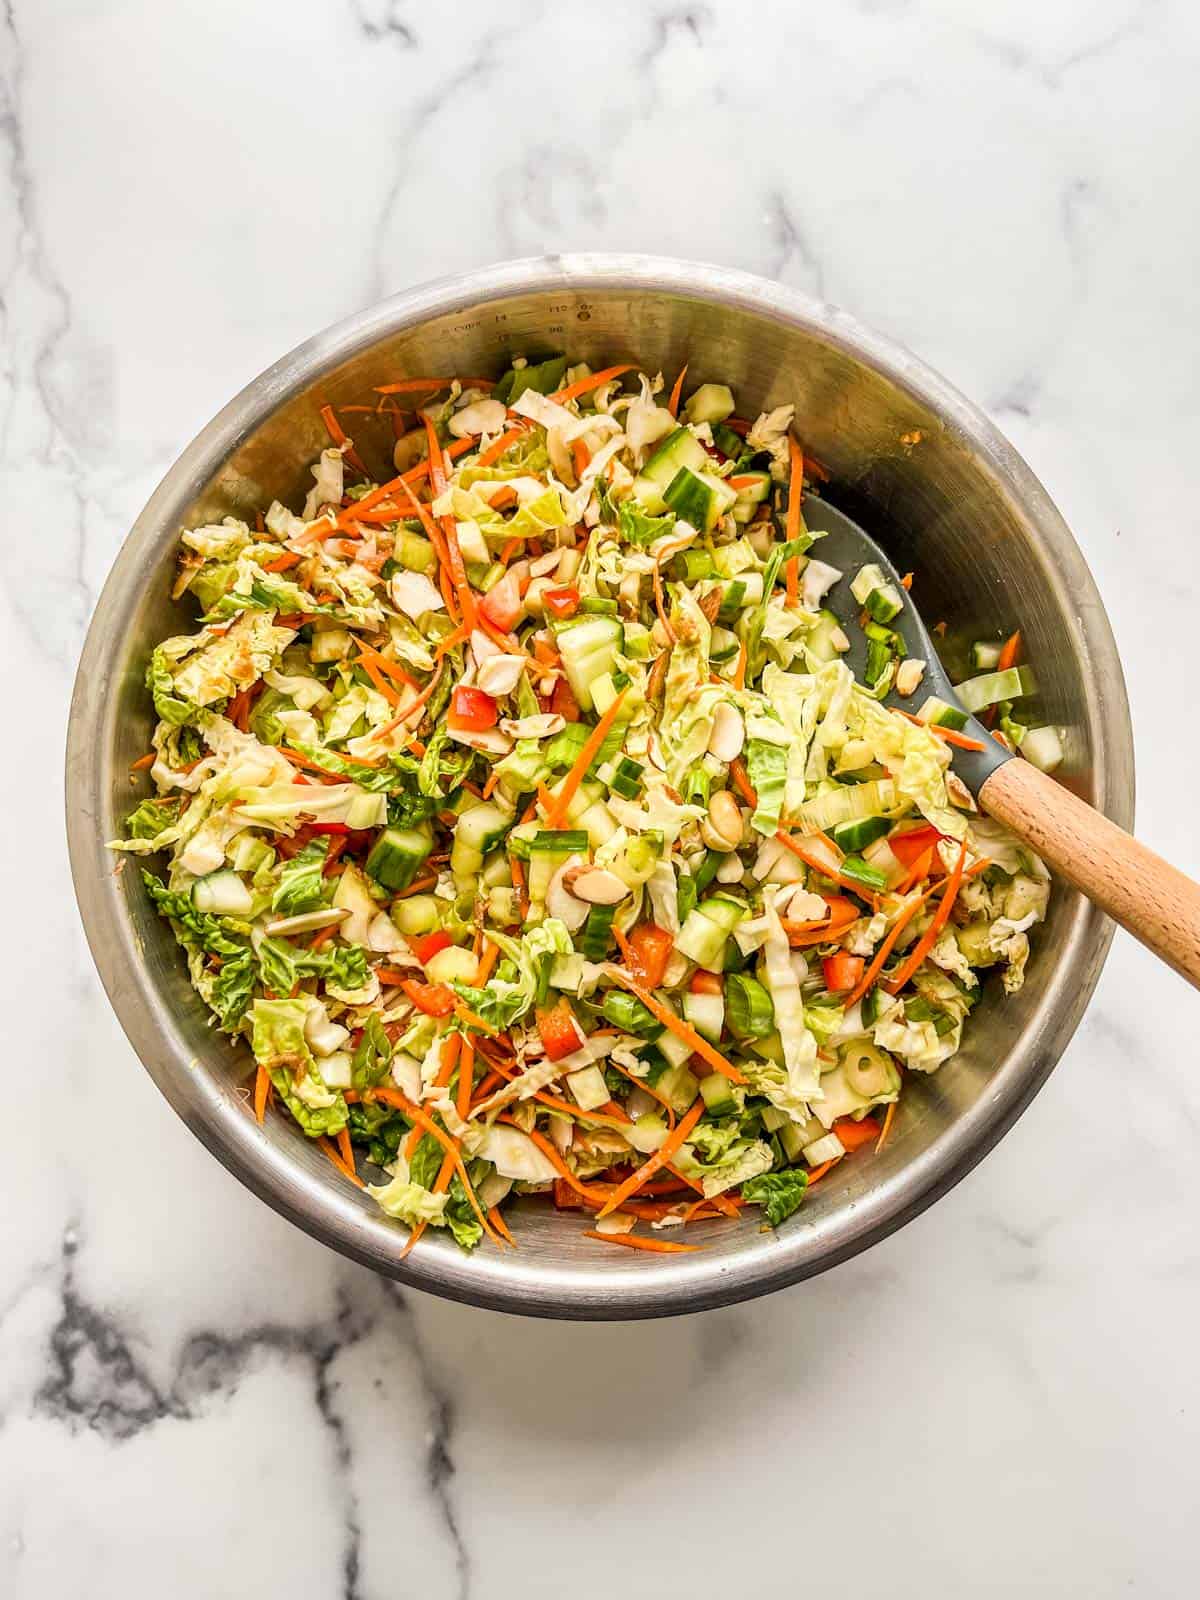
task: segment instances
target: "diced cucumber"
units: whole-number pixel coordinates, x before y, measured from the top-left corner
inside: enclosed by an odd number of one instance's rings
[[[699,1091],[699,1087],[695,1076],[686,1065],[679,1063],[671,1066],[661,1075],[656,1086],[659,1092],[668,1102],[677,1115],[681,1115],[693,1104]]]
[[[712,429],[714,447],[725,456],[734,460],[738,459],[743,454],[743,440],[734,430],[719,422]]]
[[[736,523],[746,524],[752,521],[758,506],[767,499],[771,491],[772,481],[769,472],[735,473],[739,481],[732,513]]]
[[[338,627],[314,629],[309,646],[310,659],[315,664],[344,660],[354,646],[349,630]]]
[[[689,992],[682,996],[682,1006],[684,1017],[701,1036],[715,1043],[720,1039],[724,1021],[725,1003],[722,994],[693,993]]]
[[[608,1103],[610,1096],[603,1070],[595,1063],[566,1076],[565,1082],[572,1096],[583,1112],[597,1110]]]
[[[390,911],[391,919],[399,932],[406,936],[423,934],[435,931],[440,927],[440,902],[432,895],[414,895],[395,902]]]
[[[642,623],[627,623],[625,629],[625,644],[623,654],[634,660],[645,660],[649,658],[652,646],[650,630]]]
[[[424,573],[431,572],[436,559],[432,544],[427,538],[402,526],[396,531],[393,553],[393,559],[402,567],[408,570]]]
[[[433,846],[432,827],[426,822],[410,828],[388,827],[383,830],[372,847],[364,863],[366,872],[385,888],[397,893],[410,885]],[[476,867],[483,863],[481,854]]]
[[[969,717],[965,711],[948,703],[936,695],[930,695],[925,701],[916,714],[919,720],[927,724],[941,726],[954,730],[960,730],[966,726]]]
[[[502,842],[513,822],[513,814],[490,800],[471,805],[457,817],[450,857],[450,868],[455,877],[466,877],[478,872],[482,865],[484,856]]]
[[[722,423],[734,412],[735,404],[732,392],[726,385],[717,383],[705,383],[695,390],[685,404],[684,410],[688,421],[697,425],[705,423],[715,424]]]
[[[714,903],[708,900],[690,912],[675,940],[675,947],[682,954],[707,970],[720,972],[723,968],[726,945],[733,926],[711,918],[706,908]]]
[[[1042,771],[1048,773],[1053,772],[1061,763],[1064,758],[1064,749],[1058,730],[1050,725],[1027,730],[1020,745],[1021,755]]]
[[[774,1005],[769,991],[755,979],[744,973],[734,973],[727,976],[725,988],[729,1029],[732,1035],[743,1043],[767,1038],[775,1028]]]
[[[804,1149],[804,1138],[801,1128],[788,1119],[785,1124],[778,1131],[778,1137],[786,1158],[790,1163],[797,1163],[802,1157]]]
[[[903,608],[903,596],[876,563],[868,563],[861,568],[851,583],[851,594],[875,621],[881,624],[887,623],[897,616]]]
[[[840,849],[846,852],[860,852],[888,833],[892,825],[889,819],[882,817],[869,817],[854,820],[837,825],[831,830],[831,836]]]
[[[604,672],[594,679],[591,684],[593,707],[598,716],[602,716],[617,699],[619,691],[612,672]]]
[[[544,902],[552,879],[562,866],[575,858],[586,860],[587,851],[586,834],[575,836],[584,838],[582,849],[565,853],[556,848],[546,849],[537,840],[530,849],[527,871],[527,886],[530,901],[539,905]]]
[[[709,458],[703,446],[687,426],[680,426],[668,435],[648,459],[642,469],[641,478],[661,489],[665,488],[682,468],[690,468],[697,473],[704,470]]]
[[[1037,684],[1031,669],[1025,665],[978,676],[956,686],[956,692],[963,706],[973,715],[1002,700],[1010,700],[1037,693]]]
[[[885,872],[867,862],[859,855],[846,855],[841,862],[839,869],[842,876],[857,885],[868,893],[880,893],[887,888],[887,876]]]
[[[616,906],[594,905],[582,930],[576,939],[581,956],[595,963],[604,960],[608,950]]]
[[[593,710],[592,684],[595,680],[614,671],[616,664],[616,655],[623,647],[624,631],[618,619],[606,617],[589,617],[582,621],[557,631],[557,642],[569,683],[582,710]]]
[[[221,869],[197,880],[192,886],[192,899],[197,910],[219,916],[248,917],[253,910],[254,897],[237,872],[227,869]]]
[[[770,1104],[765,1104],[760,1114],[763,1126],[768,1133],[774,1133],[779,1131],[787,1125],[790,1120],[787,1113]]]
[[[720,1118],[737,1114],[744,1108],[744,1093],[722,1073],[714,1072],[700,1080],[700,1093],[705,1103],[707,1114],[715,1118]]]
[[[621,757],[613,768],[608,780],[610,789],[626,799],[635,799],[640,791],[644,769],[643,764],[626,757]]]
[[[346,808],[345,821],[348,828],[365,831],[385,825],[387,820],[387,805],[386,796],[382,793],[359,792],[352,795]]]
[[[724,513],[734,505],[737,495],[723,480],[710,473],[695,471],[688,467],[682,467],[663,491],[664,503],[680,517],[702,531],[711,531]]]
[[[462,946],[450,945],[437,952],[425,964],[424,971],[431,983],[444,983],[457,982],[473,984],[478,968],[478,958],[468,949]]]
[[[497,887],[489,890],[486,897],[488,915],[495,924],[505,928],[514,926],[521,921],[521,907],[519,895],[514,887]]]
[[[817,621],[808,634],[805,640],[807,649],[818,662],[828,662],[837,659],[842,652],[836,642],[840,635],[844,638],[839,620],[832,611],[824,607],[818,614]]]
[[[582,829],[550,830],[543,829],[535,834],[531,840],[530,853],[535,851],[563,856],[575,853],[586,852],[588,845],[586,834]]]
[[[573,766],[586,742],[591,730],[585,723],[569,723],[562,731],[555,735],[545,747],[545,761],[553,770],[566,770]]]
[[[837,1135],[832,1132],[804,1147],[803,1156],[808,1165],[815,1168],[833,1160],[838,1159],[845,1154],[845,1149]]]
[[[993,671],[997,668],[1003,648],[1002,644],[994,642],[978,641],[971,645],[971,664],[977,672]]]
[[[883,1010],[882,1001],[882,990],[878,987],[873,987],[864,997],[861,1003],[860,1014],[863,1025],[867,1027],[873,1027],[880,1018]]]

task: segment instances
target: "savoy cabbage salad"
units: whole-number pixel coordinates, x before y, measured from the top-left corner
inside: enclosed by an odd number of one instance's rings
[[[175,593],[199,608],[195,629],[158,645],[146,673],[158,720],[142,769],[152,786],[112,848],[140,858],[145,891],[171,926],[216,1027],[244,1043],[254,1060],[253,1114],[287,1116],[416,1240],[445,1229],[463,1249],[515,1243],[504,1212],[511,1196],[545,1194],[603,1245],[669,1253],[703,1248],[703,1221],[758,1207],[765,1226],[779,1226],[835,1163],[886,1140],[906,1074],[934,1072],[958,1050],[985,973],[1015,992],[1049,896],[1048,872],[1028,848],[977,811],[948,767],[962,715],[919,689],[923,671],[889,626],[907,599],[874,568],[846,574],[821,561],[803,509],[825,475],[792,435],[793,407],[739,420],[729,387],[707,381],[690,393],[622,364],[595,372],[562,358],[517,362],[499,379],[412,379],[383,386],[374,405],[322,412],[330,435],[303,505],[184,531]],[[1056,736],[1021,719],[1028,682],[1017,636],[976,643],[968,696],[1001,738],[1049,768]],[[373,483],[348,436],[355,411],[385,414],[395,430],[395,477]],[[823,602],[835,584],[850,584],[869,640],[864,682],[844,663],[848,637]],[[911,711],[881,704],[893,689]]]

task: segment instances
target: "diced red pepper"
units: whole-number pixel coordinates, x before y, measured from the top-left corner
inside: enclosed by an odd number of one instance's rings
[[[823,974],[826,988],[831,994],[851,991],[857,984],[864,969],[864,958],[840,950],[823,961]]]
[[[906,869],[910,869],[927,850],[935,847],[944,836],[933,825],[927,825],[889,836],[886,841],[895,856]]]
[[[560,620],[572,617],[579,610],[580,598],[579,590],[572,586],[544,590],[543,597],[544,605],[551,615]]]
[[[511,632],[526,614],[522,594],[520,573],[508,572],[485,595],[479,606],[480,612],[494,627],[503,632]]]
[[[877,1139],[880,1133],[880,1123],[868,1117],[856,1122],[851,1116],[836,1120],[831,1131],[837,1135],[847,1152],[853,1151]]]
[[[537,1012],[537,1026],[546,1055],[553,1061],[560,1060],[578,1050],[585,1041],[567,1000],[561,1000],[553,1009]]]
[[[448,719],[449,728],[459,731],[484,731],[496,725],[498,714],[497,703],[490,695],[472,686],[458,686],[452,693]]]
[[[408,942],[413,953],[423,966],[441,950],[447,948],[452,942],[450,936],[443,930],[438,930],[422,936],[409,937]]]
[[[554,1203],[557,1209],[564,1210],[579,1210],[583,1209],[579,1195],[569,1182],[560,1178],[555,1180],[553,1190]]]
[[[430,1016],[441,1017],[449,1015],[454,1009],[454,997],[451,991],[443,985],[435,984],[423,984],[413,980],[405,980],[400,986],[417,1009]]]
[[[636,925],[629,934],[630,957],[628,965],[631,975],[650,989],[659,987],[663,981],[667,965],[674,947],[673,935],[652,922],[643,922]]]
[[[553,714],[561,715],[568,722],[580,722],[582,713],[569,682],[565,676],[561,676],[556,682],[547,709]]]
[[[723,976],[703,969],[697,969],[692,975],[689,984],[690,993],[699,994],[719,995],[723,993]]]

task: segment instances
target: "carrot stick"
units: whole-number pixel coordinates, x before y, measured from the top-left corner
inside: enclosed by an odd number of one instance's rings
[[[344,458],[357,471],[365,476],[367,469],[349,442],[348,437],[338,421],[332,406],[328,404],[321,408],[320,414],[332,441],[342,452]]]
[[[296,551],[286,551],[272,560],[262,565],[262,571],[269,573],[274,573],[288,570],[298,564],[302,558]]]
[[[387,395],[417,392],[428,390],[433,392],[450,387],[455,380],[464,388],[485,388],[490,389],[495,386],[492,380],[477,377],[445,378],[431,378],[412,378],[374,387],[374,392],[381,395]]]
[[[475,1051],[474,1041],[469,1037],[464,1037],[460,1054],[456,1100],[456,1108],[460,1117],[465,1121],[469,1115],[470,1106],[474,1083],[474,1073]]]
[[[577,480],[581,479],[590,461],[590,453],[584,439],[580,438],[572,441],[572,460]]]
[[[581,379],[550,395],[551,400],[560,404],[587,394],[602,386],[613,379],[621,376],[634,369],[632,362],[607,368]]]
[[[961,844],[958,858],[947,882],[945,892],[931,923],[899,970],[885,985],[890,993],[896,994],[919,968],[938,937],[950,914],[963,878],[967,846],[965,840]]]
[[[379,694],[394,708],[400,707],[403,698],[398,690],[388,681],[374,661],[370,657],[364,656],[360,658],[359,663]]]
[[[375,732],[374,739],[377,741],[383,739],[402,723],[410,720],[414,712],[429,699],[440,679],[444,663],[439,660],[431,679],[415,700],[410,703],[401,714]],[[367,765],[376,764],[368,762]]]
[[[353,1152],[348,1127],[343,1127],[337,1135],[337,1143],[339,1151],[345,1164],[349,1170],[354,1170],[355,1165]]]
[[[561,829],[569,806],[586,774],[614,723],[628,691],[624,688],[599,719],[554,797],[546,818],[548,829]]]
[[[984,742],[975,739],[956,730],[934,724],[925,723],[921,718],[900,708],[892,708],[902,717],[910,722],[923,727],[949,745],[968,750],[981,751],[988,748]]]
[[[735,786],[750,807],[757,807],[757,794],[750,782],[745,766],[741,759],[735,757],[729,768],[730,776]]]
[[[428,459],[420,462],[414,467],[370,491],[359,500],[340,511],[328,530],[323,530],[319,536],[325,538],[347,523],[359,519],[383,503],[393,498],[398,489],[422,482],[430,473],[430,463]],[[446,458],[455,458],[476,448],[477,441],[473,438],[465,438],[454,441],[445,451]]]
[[[814,1169],[808,1175],[807,1188],[811,1189],[822,1178],[843,1158],[839,1156],[828,1161]]]
[[[787,848],[813,870],[851,890],[859,897],[866,900],[873,906],[878,906],[878,897],[869,893],[861,885],[842,875],[840,871],[821,858],[806,850],[781,829],[774,836]]]
[[[705,1109],[704,1099],[699,1096],[664,1142],[629,1178],[624,1181],[606,1201],[598,1215],[603,1217],[620,1208],[621,1203],[635,1194],[642,1184],[649,1180],[677,1153],[697,1124]]]
[[[492,465],[514,445],[524,437],[527,431],[525,425],[521,424],[500,435],[479,457],[477,465],[482,468]]]
[[[254,1112],[256,1121],[259,1126],[263,1125],[269,1096],[271,1089],[271,1081],[266,1068],[260,1064],[257,1069],[254,1093]]]
[[[801,501],[803,489],[803,453],[794,438],[789,433],[788,440],[789,462],[789,482],[785,526],[785,539],[789,542],[799,537],[801,529]],[[794,555],[787,562],[785,568],[786,592],[786,605],[793,610],[798,604],[799,557]]]
[[[157,758],[156,752],[152,751],[139,758],[131,764],[130,771],[134,772],[151,768]]]
[[[671,392],[667,407],[672,417],[677,418],[683,383],[689,366],[685,363],[678,375]]]
[[[655,1253],[685,1253],[703,1249],[703,1246],[649,1237],[603,1233],[596,1230],[584,1230],[582,1236],[597,1241]]]
[[[418,692],[422,686],[408,672],[357,637],[355,641],[362,657],[372,660],[380,671],[395,681],[413,689]]]
[[[997,660],[997,671],[1004,671],[1016,665],[1021,651],[1022,639],[1021,631],[1017,629],[1006,641]]]
[[[497,1205],[489,1209],[488,1215],[494,1227],[503,1239],[513,1248],[517,1248],[515,1240]]]
[[[698,1054],[715,1070],[736,1083],[745,1082],[743,1075],[691,1026],[678,1017],[649,991],[627,973],[615,968],[612,974],[622,986],[628,988],[666,1028],[690,1046],[694,1054]]]
[[[418,1126],[435,1138],[447,1153],[453,1156],[454,1167],[477,1219],[489,1237],[497,1238],[479,1204],[458,1146],[423,1110],[408,1099],[399,1089],[382,1086],[371,1091],[372,1096],[398,1108]]]
[[[448,564],[460,603],[464,622],[472,629],[476,624],[478,609],[458,543],[456,521],[451,513],[442,519],[442,528],[448,556]],[[431,481],[436,499],[445,491],[446,483],[443,453],[433,422],[426,416],[425,421],[431,467]]]
[[[879,1153],[888,1137],[894,1118],[898,1102],[893,1100],[888,1106],[881,1131],[875,1146],[875,1154]]]
[[[746,675],[748,656],[747,645],[743,639],[739,644],[739,651],[733,677],[733,686],[739,690],[744,688]]]

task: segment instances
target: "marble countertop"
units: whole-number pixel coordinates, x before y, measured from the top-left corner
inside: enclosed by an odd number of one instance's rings
[[[9,0],[0,12],[0,272],[2,276],[0,650],[16,759],[0,792],[10,897],[0,965],[11,1013],[34,1020],[10,1041],[0,1257],[0,1592],[17,1600],[74,1593],[175,1596],[462,1597],[814,1591],[859,1596],[1183,1596],[1200,1586],[1194,1518],[1200,1425],[1199,999],[1121,934],[1077,1038],[1030,1113],[969,1179],[919,1220],[854,1262],[771,1299],[672,1323],[593,1327],[530,1323],[400,1292],[306,1239],[237,1186],[175,1119],[133,1057],[98,987],[73,904],[55,797],[73,666],[102,579],[135,513],[186,440],[251,376],[311,332],[392,289],[499,258],[559,249],[629,248],[732,263],[834,300],[906,342],[985,406],[1057,497],[1105,595],[1128,675],[1137,742],[1140,833],[1194,875],[1200,761],[1175,730],[1195,704],[1181,645],[1195,633],[1200,213],[1195,9],[1177,1],[857,0],[843,4],[667,4],[422,6],[398,0],[176,0]]]

